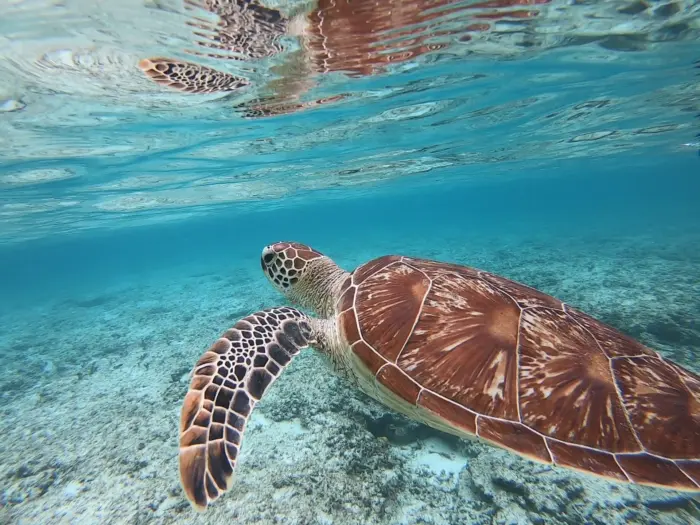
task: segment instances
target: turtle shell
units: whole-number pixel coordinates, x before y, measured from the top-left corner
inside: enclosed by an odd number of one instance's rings
[[[374,386],[390,394],[426,422],[436,422],[457,434],[478,436],[488,442],[540,462],[562,466],[614,479],[681,490],[700,491],[700,377],[612,328],[544,293],[504,278],[468,267],[400,256],[384,256],[358,267],[344,284],[336,306],[341,332],[364,367],[374,376]]]

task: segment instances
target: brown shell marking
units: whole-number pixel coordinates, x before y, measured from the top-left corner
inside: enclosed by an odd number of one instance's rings
[[[614,452],[639,452],[641,448],[627,418],[610,369],[610,361],[598,346],[593,336],[579,325],[572,323],[566,311],[532,307],[522,311],[519,351],[520,357],[520,409],[522,422],[543,434],[569,443],[584,444],[593,448]]]
[[[382,347],[382,356],[393,363],[403,349],[420,314],[423,302],[430,288],[430,280],[422,273],[402,263],[398,262],[386,268],[376,271],[365,279],[366,286],[362,286],[358,291],[355,298],[355,310],[359,325],[365,328],[367,338],[373,341],[373,347]],[[401,315],[392,315],[392,312],[401,312]]]
[[[359,267],[346,282],[337,304],[340,328],[356,355],[375,376],[375,380],[408,403],[443,421],[461,433],[476,435],[496,445],[541,462],[555,464],[608,478],[682,490],[700,491],[700,377],[671,362],[627,336],[541,292],[499,276],[456,265],[398,256],[385,256]]]
[[[484,281],[455,273],[444,274],[434,276],[431,291],[420,314],[420,319],[397,364],[425,388],[481,414],[517,421],[516,360],[516,347],[519,310],[503,293]],[[460,295],[465,289],[470,291]]]

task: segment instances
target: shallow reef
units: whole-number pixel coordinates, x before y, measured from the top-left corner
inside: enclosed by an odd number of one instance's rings
[[[700,498],[693,495],[620,484],[536,464],[478,442],[455,439],[390,412],[327,371],[322,357],[310,351],[300,356],[278,380],[254,412],[246,433],[233,489],[198,517],[181,494],[177,469],[177,433],[179,412],[191,367],[207,346],[237,319],[257,309],[282,303],[257,270],[255,253],[238,268],[211,266],[195,270],[178,269],[143,282],[129,282],[3,314],[0,348],[3,371],[0,381],[0,523],[258,524],[319,525],[323,524],[430,525],[485,524],[687,524],[700,522]],[[608,322],[697,372],[700,353],[699,296],[700,257],[688,247],[698,246],[698,237],[668,237],[663,242],[657,237],[620,237],[560,240],[552,247],[545,240],[489,239],[471,243],[441,242],[442,248],[426,249],[418,239],[393,246],[368,243],[362,251],[323,249],[347,267],[388,251],[461,262],[510,277],[544,290]]]

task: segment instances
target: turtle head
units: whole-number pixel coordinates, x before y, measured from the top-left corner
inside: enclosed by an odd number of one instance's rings
[[[293,291],[297,284],[302,281],[304,276],[311,266],[311,262],[324,257],[324,255],[310,247],[299,243],[289,242],[278,242],[265,247],[261,255],[261,266],[267,277],[273,286],[285,295]]]
[[[340,285],[338,281],[347,274],[329,258],[318,251],[306,245],[294,242],[278,242],[264,247],[261,256],[261,267],[266,276],[273,286],[292,302],[303,307],[311,308],[324,317],[332,314],[332,308]]]

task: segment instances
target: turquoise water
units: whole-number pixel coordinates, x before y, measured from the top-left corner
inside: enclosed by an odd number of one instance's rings
[[[696,2],[531,3],[539,12],[533,20],[504,20],[466,40],[459,24],[443,49],[400,62],[377,74],[352,78],[339,72],[322,72],[302,100],[347,94],[344,99],[282,115],[254,119],[240,112],[271,72],[277,57],[228,62],[182,54],[194,45],[182,4],[123,2],[116,6],[68,1],[61,8],[42,2],[17,2],[0,9],[0,250],[0,523],[91,523],[402,524],[700,524],[698,494],[623,484],[525,460],[479,442],[461,440],[411,421],[375,402],[329,370],[316,352],[303,351],[268,391],[249,421],[231,490],[198,516],[183,495],[178,476],[178,421],[192,366],[213,341],[237,320],[257,310],[286,303],[260,272],[261,248],[280,239],[309,243],[349,271],[376,256],[392,253],[455,262],[493,272],[540,289],[604,321],[696,373],[700,372],[700,197],[698,45],[700,12]],[[136,66],[143,57],[176,56],[251,79],[241,93],[185,94],[150,81]],[[448,26],[440,22],[429,28],[434,34]]]

